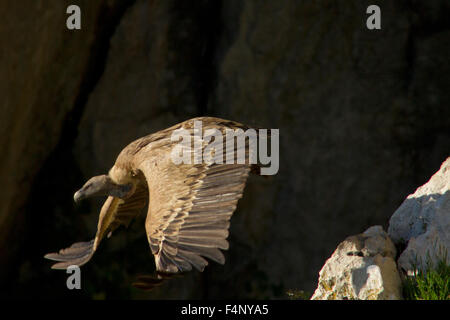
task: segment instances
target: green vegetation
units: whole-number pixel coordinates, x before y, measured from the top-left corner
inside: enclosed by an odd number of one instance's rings
[[[403,295],[406,300],[450,300],[450,267],[446,262],[446,254],[433,269],[428,259],[426,270],[419,270],[415,276],[409,276],[405,279],[403,287]],[[416,265],[414,265],[414,269],[417,270]]]

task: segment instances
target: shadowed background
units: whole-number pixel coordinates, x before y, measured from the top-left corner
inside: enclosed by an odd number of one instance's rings
[[[389,218],[405,197],[432,175],[450,153],[450,3],[446,0],[420,1],[363,1],[359,0],[283,1],[204,0],[200,1],[146,0],[52,1],[0,1],[0,71],[0,144],[2,148],[0,167],[0,297],[73,298],[287,298],[287,289],[314,290],[320,269],[340,241],[377,223],[386,227]],[[195,272],[169,282],[149,293],[132,288],[129,284],[137,274],[153,272],[154,264],[145,235],[143,215],[126,230],[122,228],[101,245],[95,256],[82,270],[82,290],[67,291],[65,272],[49,270],[51,263],[43,259],[44,254],[94,237],[101,200],[75,205],[72,198],[74,192],[91,176],[106,173],[122,148],[135,139],[195,116],[215,116],[263,127],[280,129],[280,169],[278,175],[269,178],[251,177],[232,220],[225,266],[212,263],[202,273]],[[382,30],[370,31],[366,28],[366,7],[378,3],[382,12]],[[79,5],[82,12],[81,31],[66,30],[66,7],[71,4]]]

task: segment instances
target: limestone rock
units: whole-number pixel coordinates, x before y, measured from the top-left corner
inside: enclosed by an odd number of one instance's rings
[[[431,263],[432,267],[442,258],[446,255],[447,263],[450,263],[449,249],[450,245],[450,157],[441,166],[440,170],[432,176],[430,180],[424,185],[418,188],[415,193],[408,196],[407,198],[391,217],[388,232],[395,243],[402,244],[407,244],[407,246],[400,256],[398,261],[399,267],[408,273],[412,273],[414,263],[420,269],[424,268],[426,263]]]
[[[327,261],[319,274],[319,284],[311,300],[333,300],[350,299],[373,300],[396,300],[402,298],[401,291],[401,281],[396,267],[395,260],[396,250],[392,242],[381,226],[375,226],[366,230],[364,233],[349,237],[341,243],[333,254]]]

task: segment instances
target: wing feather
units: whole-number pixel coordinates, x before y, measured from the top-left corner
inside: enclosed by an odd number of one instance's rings
[[[109,196],[104,203],[100,212],[96,235],[93,240],[86,242],[81,242],[75,243],[68,248],[62,249],[59,252],[46,254],[44,257],[59,262],[52,266],[52,269],[66,269],[71,265],[76,265],[81,266],[88,262],[94,254],[105,234],[110,235],[115,229],[121,225],[128,226],[132,219],[138,215],[146,205],[148,201],[148,191],[146,185],[139,185],[132,196],[125,200]]]
[[[196,167],[197,172],[189,173],[197,178],[188,182],[183,175],[183,165],[172,165],[166,162],[164,167],[168,166],[171,170],[157,171],[151,163],[143,166],[145,175],[146,168],[152,170],[151,176],[147,180],[150,192],[150,200],[149,211],[147,216],[146,227],[149,243],[155,258],[156,265],[159,272],[182,272],[189,271],[194,267],[201,272],[208,263],[206,258],[222,264],[226,261],[220,249],[225,250],[229,247],[227,239],[229,232],[230,219],[243,192],[250,167],[246,165],[215,164]],[[161,184],[167,187],[161,189]]]

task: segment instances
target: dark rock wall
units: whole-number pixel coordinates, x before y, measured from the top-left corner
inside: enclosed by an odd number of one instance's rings
[[[11,270],[17,269],[17,256],[25,247],[24,236],[29,230],[24,226],[28,223],[24,212],[29,196],[31,186],[37,174],[60,139],[66,117],[75,105],[81,90],[81,84],[87,80],[85,78],[92,47],[99,29],[98,18],[103,9],[107,10],[104,1],[84,1],[85,12],[83,16],[86,31],[82,33],[69,32],[65,27],[66,11],[69,1],[59,1],[50,6],[45,5],[42,1],[1,2],[0,9],[2,20],[0,27],[0,37],[3,41],[0,51],[0,93],[2,97],[2,106],[0,110],[0,143],[3,155],[0,160],[0,180],[3,187],[0,196],[0,281],[4,281]]]
[[[1,294],[20,296],[102,298],[286,298],[286,290],[293,288],[313,292],[321,266],[341,240],[374,224],[386,225],[389,218],[407,194],[426,181],[448,155],[450,143],[450,26],[448,1],[378,1],[382,11],[382,30],[370,31],[365,28],[367,1],[143,1],[76,1],[82,10],[82,31],[68,31],[65,27],[67,0],[45,6],[36,0],[0,4],[0,12],[8,12],[0,28],[0,37],[5,43],[0,50],[0,92],[3,98],[0,141],[4,156],[0,160],[0,183],[5,186],[0,194],[0,280]],[[137,273],[151,272],[154,267],[144,233],[143,217],[105,242],[91,262],[82,269],[83,285],[81,292],[69,292],[65,287],[66,274],[49,270],[49,263],[42,259],[43,254],[92,237],[95,231],[99,200],[74,206],[71,194],[90,176],[106,172],[112,165],[119,151],[133,139],[198,115],[219,116],[258,126],[280,129],[280,169],[278,175],[268,178],[252,177],[232,221],[227,262],[223,267],[212,263],[203,274],[195,273],[172,281],[150,293],[139,292],[128,285]]]

